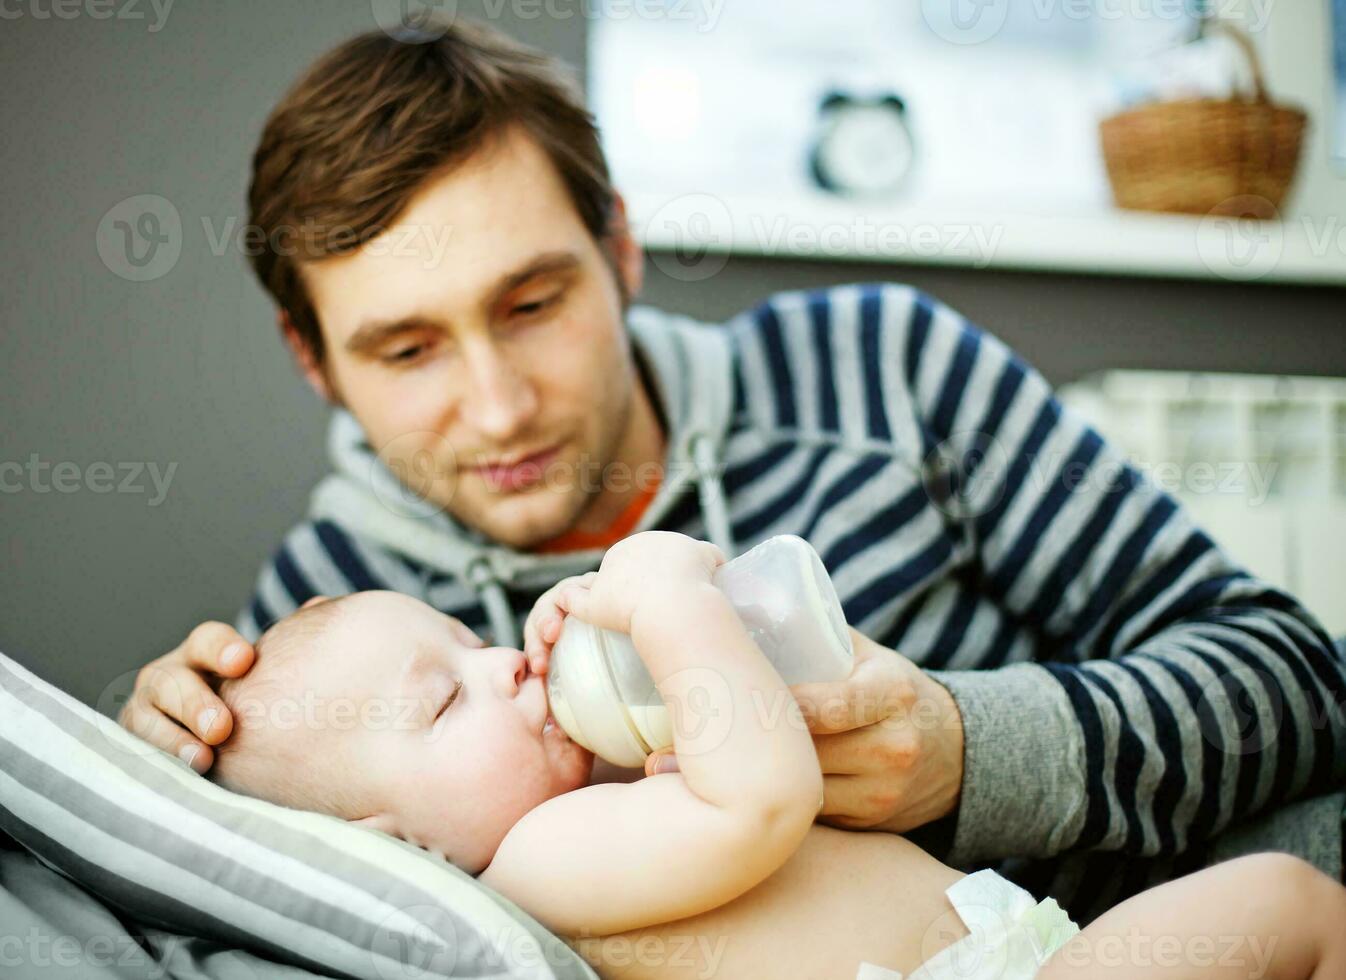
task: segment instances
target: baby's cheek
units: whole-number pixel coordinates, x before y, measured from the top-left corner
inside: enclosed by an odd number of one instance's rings
[[[577,744],[572,743],[573,753],[566,775],[568,777],[564,792],[570,791],[589,785],[592,777],[595,761],[595,755]]]

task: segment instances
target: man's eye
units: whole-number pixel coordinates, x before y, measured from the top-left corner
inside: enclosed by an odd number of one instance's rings
[[[394,364],[407,363],[416,360],[422,353],[428,349],[427,345],[422,344],[411,346],[385,355],[381,358],[385,363]]]
[[[560,294],[558,293],[547,298],[515,306],[512,313],[527,316],[532,315],[542,311],[552,306],[559,298]]]

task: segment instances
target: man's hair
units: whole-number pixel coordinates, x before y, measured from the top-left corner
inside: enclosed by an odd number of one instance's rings
[[[580,90],[567,65],[496,30],[459,19],[403,40],[375,30],[352,38],[315,62],[271,112],[255,152],[249,191],[250,227],[257,239],[249,257],[255,272],[320,365],[326,358],[320,325],[301,276],[301,265],[354,251],[387,230],[427,180],[457,166],[516,124],[538,143],[557,170],[582,221],[596,242],[605,243],[613,216],[614,193],[593,116],[586,110]]]
[[[284,806],[327,813],[349,820],[364,816],[365,803],[359,787],[350,783],[350,774],[339,771],[331,755],[312,751],[316,741],[307,728],[331,722],[322,705],[316,713],[306,707],[302,682],[304,662],[321,655],[323,639],[339,626],[341,600],[334,599],[294,612],[269,627],[255,643],[256,660],[244,676],[223,680],[218,693],[235,720],[231,735],[215,749],[215,762],[206,775],[224,788]]]

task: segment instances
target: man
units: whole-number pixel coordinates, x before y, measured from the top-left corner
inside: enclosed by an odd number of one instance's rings
[[[518,643],[518,625],[538,595],[561,577],[596,567],[604,548],[634,530],[663,527],[710,539],[731,556],[777,532],[806,536],[827,562],[851,623],[867,637],[847,682],[797,687],[827,780],[823,819],[842,827],[908,832],[952,864],[994,864],[1038,893],[1050,891],[1084,921],[1142,888],[1223,855],[1227,828],[1266,812],[1255,845],[1292,849],[1339,876],[1346,751],[1346,669],[1317,624],[1295,601],[1236,568],[1170,499],[1121,462],[1117,452],[1060,407],[1039,375],[951,310],[905,286],[865,285],[775,296],[717,328],[630,304],[641,288],[641,263],[588,113],[545,56],[461,22],[436,39],[362,35],[320,60],[273,111],[255,155],[250,209],[271,248],[253,259],[260,280],[279,305],[282,330],[310,385],[337,407],[330,438],[335,472],[315,489],[310,511],[262,570],[255,598],[233,628],[210,622],[142,671],[122,723],[204,771],[232,724],[210,681],[247,671],[260,630],[314,596],[386,587],[420,597],[499,643]]]

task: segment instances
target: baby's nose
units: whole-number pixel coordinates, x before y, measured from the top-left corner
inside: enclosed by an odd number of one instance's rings
[[[529,674],[529,670],[527,658],[522,651],[506,648],[499,648],[499,670],[507,696],[514,697]]]

